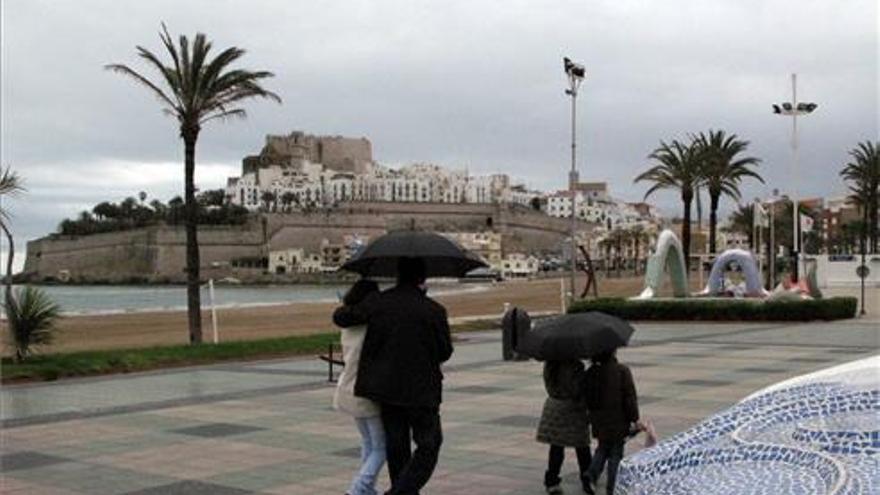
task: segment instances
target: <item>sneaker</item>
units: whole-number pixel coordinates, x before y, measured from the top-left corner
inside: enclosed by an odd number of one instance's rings
[[[555,485],[546,487],[546,493],[549,494],[556,495],[563,494],[563,492],[562,487],[558,484]]]

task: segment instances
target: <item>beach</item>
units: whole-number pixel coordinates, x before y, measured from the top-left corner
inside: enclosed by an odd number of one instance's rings
[[[83,315],[67,316],[60,321],[55,341],[45,352],[60,352],[182,344],[188,342],[186,311],[147,311],[117,314]],[[244,340],[311,334],[335,330],[330,317],[338,302],[305,302],[264,306],[252,306],[217,309],[219,337],[221,341]],[[560,311],[560,278],[532,280],[515,280],[489,285],[479,290],[469,290],[466,285],[463,292],[441,293],[435,298],[446,307],[452,320],[501,318],[505,302],[533,313]],[[643,282],[641,277],[600,280],[599,287],[601,296],[632,296],[640,292]],[[211,311],[203,310],[204,341],[212,341]]]

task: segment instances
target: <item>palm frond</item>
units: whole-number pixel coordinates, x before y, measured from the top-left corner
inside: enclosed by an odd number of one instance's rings
[[[170,109],[179,113],[180,108],[165,92],[146,78],[134,70],[123,64],[108,64],[103,67],[108,70],[122,74],[130,77],[140,84],[151,90],[154,95]]]

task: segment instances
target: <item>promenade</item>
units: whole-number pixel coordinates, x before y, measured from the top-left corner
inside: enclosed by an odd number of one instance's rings
[[[2,473],[0,492],[11,495],[236,494],[342,495],[357,463],[358,438],[350,419],[331,410],[332,385],[326,381],[326,365],[315,357],[223,365],[31,385],[4,386],[2,390]],[[662,439],[680,432],[758,389],[786,378],[875,354],[880,340],[876,319],[826,323],[637,324],[631,347],[620,351],[620,360],[631,365],[639,392],[642,417],[653,420]],[[442,410],[445,440],[436,474],[423,494],[541,494],[546,448],[533,440],[544,396],[539,362],[502,362],[499,332],[459,334],[455,355],[446,367],[445,396]],[[580,493],[572,452],[563,468],[565,493]],[[627,444],[628,455],[638,449],[641,437]],[[384,471],[380,486],[388,487]]]

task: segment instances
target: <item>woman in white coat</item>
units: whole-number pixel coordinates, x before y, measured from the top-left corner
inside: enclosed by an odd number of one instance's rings
[[[365,325],[341,329],[341,341],[344,363],[344,368],[339,378],[334,398],[334,408],[353,417],[362,439],[361,460],[360,468],[353,478],[348,495],[377,495],[375,487],[376,479],[386,460],[385,435],[379,406],[371,400],[355,396],[354,389],[358,371],[358,365],[362,346],[366,331]],[[356,305],[370,295],[379,292],[378,285],[372,281],[362,279],[355,283],[343,298],[344,305]]]

